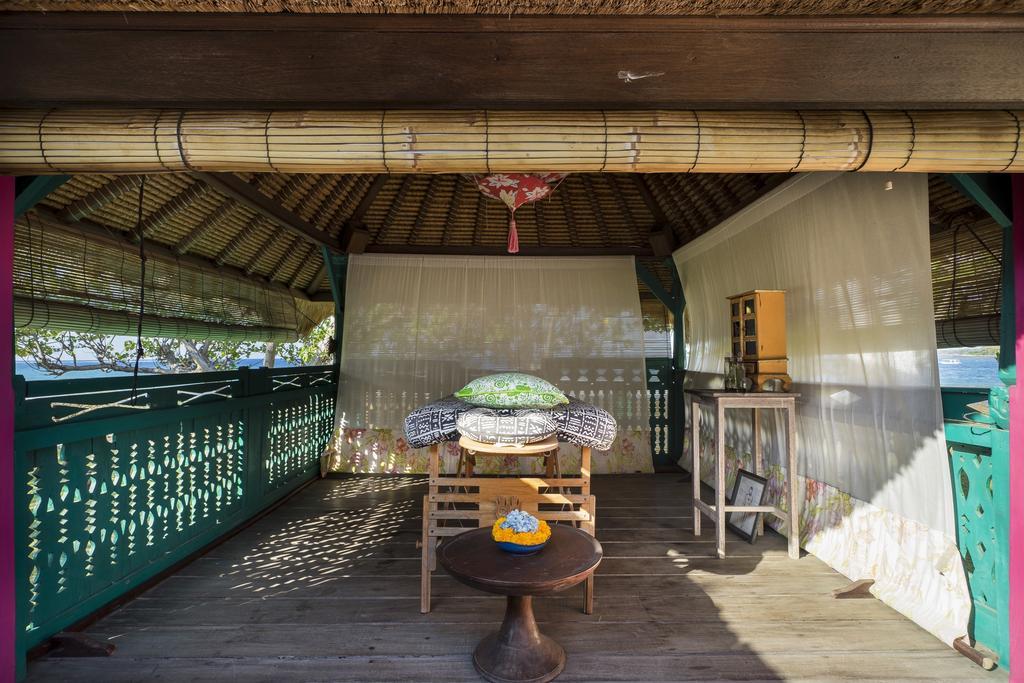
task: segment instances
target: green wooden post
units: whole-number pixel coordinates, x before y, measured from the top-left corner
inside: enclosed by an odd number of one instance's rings
[[[19,217],[25,213],[53,191],[68,181],[71,176],[63,175],[55,175],[51,176],[38,176],[34,177],[28,176],[18,179],[17,195],[15,201],[15,218]]]
[[[336,372],[336,376],[340,376],[340,369],[342,342],[344,323],[345,293],[347,274],[348,254],[336,254],[322,246],[322,255],[327,268],[328,277],[335,305],[335,343],[336,349],[334,359],[334,365]]]
[[[669,431],[672,457],[676,463],[684,455],[683,450],[685,427],[684,385],[686,360],[684,323],[685,295],[674,261],[667,258],[667,264],[672,274],[673,282],[673,352],[672,375],[672,399],[670,403],[670,424]]]
[[[989,395],[990,411],[997,426],[1005,429],[1009,423],[1009,388],[1016,383],[1015,345],[1016,339],[1014,270],[1013,257],[1013,226],[1010,176],[1006,174],[958,174],[944,175],[947,182],[988,214],[1003,229],[1002,262],[1001,266],[1002,278],[1001,286],[999,375],[1003,385],[992,387]]]

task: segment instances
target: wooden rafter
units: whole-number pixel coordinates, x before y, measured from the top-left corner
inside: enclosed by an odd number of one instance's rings
[[[391,202],[389,206],[384,219],[376,235],[375,241],[382,242],[386,239],[387,233],[393,224],[398,215],[405,197],[411,186],[413,181],[413,175],[406,175],[402,179],[394,198]]]
[[[342,250],[335,238],[304,220],[299,216],[272,199],[263,194],[257,189],[234,174],[210,173],[196,173],[195,176],[218,191],[289,231],[322,246],[337,251]]]
[[[460,202],[464,192],[467,191],[468,185],[464,184],[461,176],[455,176],[446,214],[442,237],[442,244],[446,245],[450,243],[453,228],[457,205]]]
[[[61,210],[58,214],[62,221],[73,222],[86,218],[98,211],[103,207],[115,201],[127,193],[136,189],[141,182],[143,176],[128,175],[117,177],[81,198],[73,201]]]
[[[225,218],[238,206],[230,199],[224,199],[213,211],[208,214],[174,246],[174,251],[179,254],[185,254],[195,245],[215,229],[220,223]]]
[[[254,232],[256,227],[262,222],[262,217],[257,215],[248,219],[241,228],[235,235],[216,255],[215,260],[218,265],[223,265],[229,261],[233,260],[236,255],[245,241]]]
[[[432,203],[437,182],[437,176],[431,176],[428,180],[421,199],[417,208],[416,214],[411,227],[406,241],[411,244],[415,242],[420,225]]]
[[[579,245],[578,226],[568,190],[568,184],[566,183],[565,193],[559,198],[565,218],[567,230],[572,246],[577,248]]]
[[[143,235],[149,237],[154,231],[172,220],[180,213],[190,208],[210,191],[209,187],[201,183],[193,183],[162,205],[155,211],[143,220],[140,227]]]
[[[601,208],[596,196],[591,178],[587,175],[582,175],[581,178],[586,194],[591,198],[591,205],[593,208],[595,219],[602,234],[603,241],[606,247],[610,244],[608,226]]]
[[[306,175],[294,175],[272,195],[273,201],[278,202],[290,210],[300,205],[316,190],[318,185],[316,181],[310,183],[311,178]],[[266,254],[265,250],[279,235],[275,232],[265,237],[255,249],[246,266],[247,272],[255,272],[256,267]],[[255,178],[252,184],[259,189],[260,185],[260,178]],[[268,272],[268,277],[275,279],[274,275],[275,271],[272,267]],[[284,235],[283,239],[290,239],[290,235]],[[321,182],[324,176],[320,176]]]

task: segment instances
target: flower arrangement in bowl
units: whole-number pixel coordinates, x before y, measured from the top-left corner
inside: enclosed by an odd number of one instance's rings
[[[492,537],[501,549],[507,552],[518,554],[531,554],[541,550],[551,537],[551,530],[547,522],[540,520],[526,512],[519,510],[512,510],[506,515],[497,519],[492,528]]]

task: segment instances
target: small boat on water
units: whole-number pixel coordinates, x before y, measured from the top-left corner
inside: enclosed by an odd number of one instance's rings
[[[946,365],[960,365],[961,361],[956,358],[943,358],[939,360],[939,364]]]

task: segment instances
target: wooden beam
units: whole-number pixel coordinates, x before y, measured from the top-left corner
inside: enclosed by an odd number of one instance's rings
[[[635,268],[637,276],[666,308],[673,312],[677,309],[678,302],[674,296],[665,289],[658,278],[639,261],[635,263]]]
[[[17,192],[14,202],[14,218],[21,216],[52,192],[70,179],[68,175],[56,175],[52,176],[38,176],[30,179],[25,183],[24,187]]]
[[[323,281],[328,269],[326,261],[324,261],[305,290],[310,297],[315,300],[315,297],[321,289],[321,285]]]
[[[339,241],[344,252],[349,252],[354,243],[358,247],[357,251],[366,251],[362,247],[367,240],[365,235],[356,236],[356,232],[365,231],[364,218],[381,190],[389,178],[388,174],[377,174],[369,185],[353,212],[342,228],[339,235]]]
[[[128,175],[117,177],[86,195],[73,201],[61,210],[58,215],[61,220],[70,223],[86,218],[107,205],[117,200],[128,192],[136,190],[145,176],[141,175]]]
[[[284,228],[320,246],[324,246],[334,251],[342,251],[339,243],[334,237],[307,222],[296,214],[262,193],[244,180],[231,173],[197,173],[193,175],[218,191]]]
[[[437,254],[456,255],[504,256],[512,257],[504,245],[487,246],[479,245],[468,246],[446,245],[375,245],[367,246],[366,253],[420,254],[425,255]],[[528,256],[594,256],[629,255],[645,257],[654,256],[649,247],[624,246],[591,248],[593,247],[542,247],[521,245],[519,255]]]
[[[0,94],[1,107],[126,106],[144,108],[359,108],[408,107],[550,109],[583,108],[723,108],[920,109],[1019,108],[1024,102],[1024,16],[1007,15],[825,17],[459,16],[389,16],[103,12],[10,13],[0,17],[0,63],[19,65],[7,73]],[[124,68],[125,55],[131,55],[132,68]]]
[[[164,261],[176,265],[189,265],[196,268],[212,271],[225,278],[240,280],[247,284],[257,283],[263,286],[284,292],[298,299],[308,300],[306,293],[254,275],[250,275],[237,268],[219,264],[204,258],[192,255],[182,255],[170,247],[147,240],[146,247],[147,258]],[[71,224],[63,223],[55,213],[43,208],[37,207],[33,212],[45,225],[46,232],[62,232],[72,235],[84,236],[91,241],[109,245],[118,248],[127,248],[134,254],[138,249],[138,245],[129,233],[113,229],[85,220]]]
[[[990,216],[1003,228],[1009,228],[1012,224],[1012,207],[1010,183],[1010,176],[1006,174],[978,174],[954,173],[943,176],[947,182],[962,194],[970,199]]]

